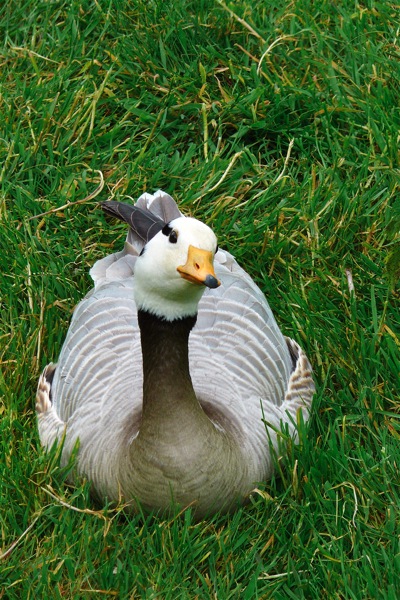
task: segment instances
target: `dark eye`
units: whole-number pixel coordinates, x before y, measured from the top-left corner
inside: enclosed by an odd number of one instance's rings
[[[178,239],[177,233],[173,230],[172,230],[169,236],[169,242],[174,244],[177,243],[177,239]]]

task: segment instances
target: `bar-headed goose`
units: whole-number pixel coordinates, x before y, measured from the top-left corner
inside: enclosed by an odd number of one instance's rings
[[[95,287],[77,306],[57,365],[48,364],[39,380],[36,405],[41,443],[48,448],[57,440],[63,441],[62,460],[67,462],[77,441],[79,445],[75,475],[88,478],[96,495],[103,500],[128,502],[134,509],[138,500],[144,509],[165,509],[174,504],[182,507],[193,505],[198,516],[232,508],[246,499],[257,483],[270,477],[274,468],[270,444],[277,445],[277,434],[283,422],[295,434],[296,413],[301,407],[306,420],[314,390],[310,365],[303,351],[295,342],[283,336],[261,291],[229,253],[218,249],[216,237],[210,228],[197,220],[182,216],[171,197],[160,191],[153,196],[145,194],[132,206],[112,201],[101,205],[106,212],[127,222],[130,228],[124,250],[98,261],[91,270]]]

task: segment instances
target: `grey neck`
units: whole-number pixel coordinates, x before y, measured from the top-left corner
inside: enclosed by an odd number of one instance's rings
[[[140,329],[143,361],[143,394],[142,431],[148,427],[154,427],[155,422],[160,421],[174,423],[179,428],[183,421],[189,417],[203,421],[208,419],[201,408],[194,391],[189,369],[189,335],[196,322],[197,316],[188,317],[171,321],[166,320],[139,309],[138,320]]]

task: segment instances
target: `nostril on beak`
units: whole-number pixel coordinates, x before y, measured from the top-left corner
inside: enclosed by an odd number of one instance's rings
[[[197,263],[195,263],[195,267],[197,271],[198,270],[200,269],[200,265]]]

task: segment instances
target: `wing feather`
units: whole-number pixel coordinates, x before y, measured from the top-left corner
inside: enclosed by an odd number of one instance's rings
[[[144,245],[161,230],[167,224],[161,218],[157,217],[154,213],[149,210],[140,208],[120,202],[112,201],[100,203],[101,208],[108,214],[127,223],[134,235],[136,235]]]

